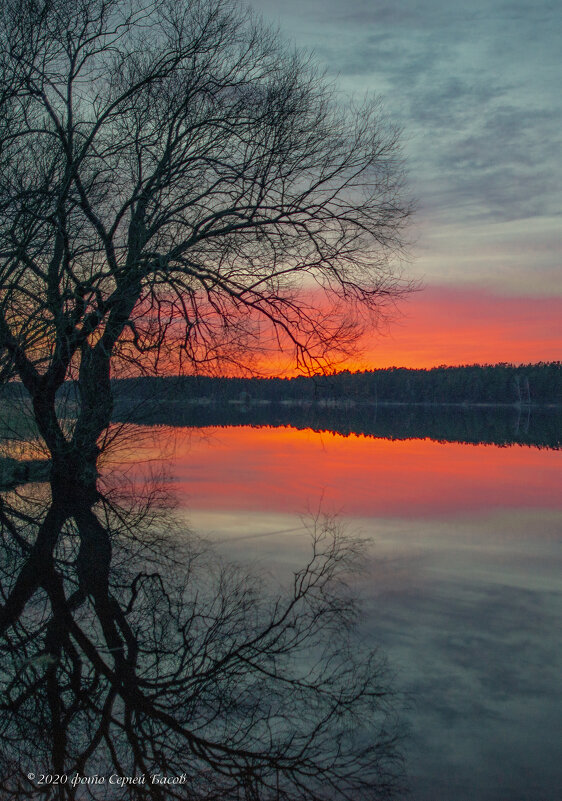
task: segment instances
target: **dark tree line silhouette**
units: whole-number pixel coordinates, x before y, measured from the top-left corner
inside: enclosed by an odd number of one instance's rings
[[[200,376],[137,378],[114,382],[119,396],[142,399],[160,399],[168,401],[183,401],[193,399],[210,399],[216,401],[276,401],[285,400],[318,402],[327,401],[414,404],[485,404],[512,405],[545,404],[562,405],[562,366],[559,361],[515,366],[510,364],[439,367],[428,369],[391,368],[360,372],[344,371],[329,375],[301,376],[294,378],[232,378]]]

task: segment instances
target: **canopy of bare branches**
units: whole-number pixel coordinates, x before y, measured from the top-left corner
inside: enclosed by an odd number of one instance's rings
[[[189,362],[212,361],[224,353],[238,359],[260,337],[260,321],[293,347],[302,366],[316,367],[349,339],[350,328],[331,312],[336,297],[375,308],[402,289],[392,266],[409,209],[400,196],[402,177],[396,134],[381,118],[376,102],[355,109],[341,108],[310,61],[281,42],[277,35],[232,2],[221,0],[146,3],[126,0],[7,0],[2,9],[0,83],[0,144],[2,155],[0,186],[0,277],[2,288],[0,339],[4,355],[29,386],[47,371],[65,377],[90,348],[121,355],[163,347],[170,342]],[[305,300],[297,294],[305,276],[316,290]],[[332,302],[309,300],[320,296],[320,287]]]

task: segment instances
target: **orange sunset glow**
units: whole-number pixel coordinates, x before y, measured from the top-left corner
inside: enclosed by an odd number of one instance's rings
[[[392,367],[427,368],[444,365],[550,362],[562,358],[562,296],[503,296],[483,289],[439,286],[428,286],[401,299],[395,312],[384,309],[386,315],[379,326],[371,325],[357,342],[342,346],[342,352],[333,354],[332,368],[337,371],[347,369],[353,371]],[[280,352],[269,325],[260,321],[259,335],[251,339],[247,350],[241,349],[217,361],[213,359],[199,366],[198,371],[226,375],[247,374],[247,370],[261,376],[293,376],[303,372],[295,362],[294,353],[289,346],[285,352]],[[161,374],[191,373],[194,365],[181,351],[181,334],[169,332],[167,346],[159,352],[158,368]],[[327,313],[326,298],[320,294],[316,296],[308,289],[303,292],[303,299],[310,308],[317,308],[320,315]],[[341,319],[345,326],[345,305],[341,304],[334,314],[334,326]]]
[[[522,363],[559,360],[562,355],[562,297],[538,297],[502,296],[478,289],[466,288],[429,287],[409,297],[400,307],[403,316],[390,325],[388,335],[370,343],[365,350],[362,363],[376,367],[401,366],[415,368],[426,368],[442,364],[455,365],[467,364]]]
[[[400,302],[397,312],[384,327],[366,334],[359,343],[355,354],[337,365],[337,369],[364,370],[390,367],[425,368],[447,365],[512,363],[516,364],[557,361],[562,357],[562,297],[502,296],[482,289],[438,286],[431,286],[415,292]],[[290,375],[295,373],[286,365],[283,374]]]

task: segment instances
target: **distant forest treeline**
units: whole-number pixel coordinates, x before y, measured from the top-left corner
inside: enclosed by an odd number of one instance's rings
[[[270,401],[353,402],[404,404],[562,405],[562,362],[550,362],[517,366],[508,364],[490,365],[478,365],[424,369],[392,368],[353,373],[345,371],[330,375],[288,378],[233,378],[198,376],[166,377],[142,377],[115,381],[117,394],[137,399],[186,400],[209,399],[219,401],[236,401],[249,402]]]

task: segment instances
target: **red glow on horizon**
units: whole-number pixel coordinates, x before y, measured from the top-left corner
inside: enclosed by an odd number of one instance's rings
[[[390,367],[427,368],[446,365],[549,362],[561,360],[562,352],[562,297],[539,297],[501,296],[482,289],[432,286],[409,296],[401,302],[399,311],[384,332],[373,330],[364,335],[353,350],[353,355],[335,360],[334,369],[355,371]],[[270,335],[269,350],[238,353],[236,363],[227,361],[208,369],[210,374],[233,375],[244,374],[243,367],[246,361],[252,374],[264,376],[273,375],[287,377],[300,374],[289,354],[281,354],[274,349]],[[176,374],[180,371],[176,347],[169,347],[159,366],[160,374]],[[266,326],[260,341],[268,341]],[[316,306],[321,310],[323,301],[319,295]],[[313,302],[308,289],[307,302]]]
[[[347,355],[335,355],[331,369],[357,371],[397,367],[426,369],[443,365],[492,364],[504,363],[517,364],[559,361],[562,356],[562,297],[546,297],[502,296],[480,288],[430,286],[403,299],[396,314],[382,331],[372,327],[353,345],[343,349]],[[247,375],[292,377],[306,372],[295,365],[294,353],[280,351],[270,324],[262,322],[252,340],[255,347],[251,349],[241,347],[229,355],[227,346],[222,358],[215,358],[219,351],[209,350],[210,358],[203,361],[198,370],[201,374],[230,376]],[[157,365],[151,364],[150,357],[146,357],[145,370],[163,375],[195,372],[192,362],[187,358],[180,360],[181,324],[178,317],[159,353]],[[309,309],[317,308],[320,316],[332,317],[332,325],[337,329],[339,318],[343,330],[352,329],[354,319],[346,320],[345,304],[329,311],[323,294],[312,292],[309,287],[303,294],[303,301]],[[140,362],[133,361],[132,366],[124,363],[116,368],[115,377],[141,373]],[[220,349],[220,325],[215,331]]]
[[[562,298],[501,296],[481,289],[435,286],[414,293],[401,302],[397,316],[389,322],[386,332],[373,331],[365,335],[358,344],[356,355],[337,365],[335,369],[355,371],[401,367],[416,369],[427,369],[443,365],[492,364],[504,363],[521,364],[558,361],[562,358]],[[295,370],[285,369],[283,376],[297,375]],[[275,373],[275,364],[271,372]]]
[[[372,367],[401,366],[415,368],[427,368],[444,365],[512,363],[516,364],[538,362],[558,361],[562,355],[562,297],[517,297],[501,296],[478,289],[430,287],[411,296],[400,308],[404,316],[390,325],[389,335],[367,344],[362,361]]]

